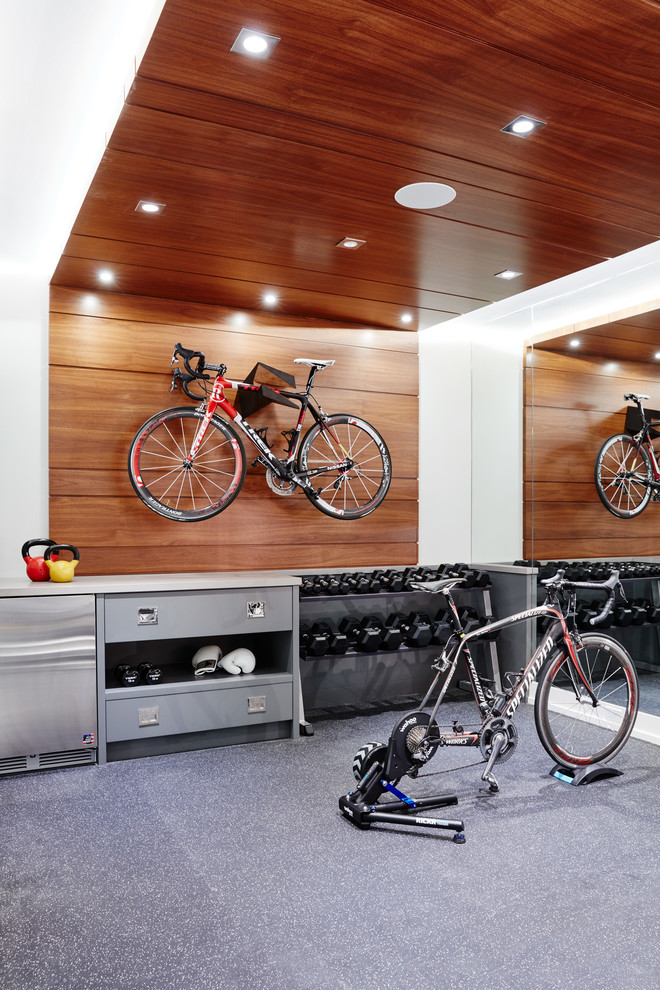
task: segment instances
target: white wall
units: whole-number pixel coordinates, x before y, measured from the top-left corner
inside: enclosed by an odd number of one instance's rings
[[[497,344],[463,330],[459,333],[447,324],[420,333],[420,428],[419,563],[512,561],[522,554],[522,344],[505,340]]]
[[[22,273],[9,277],[0,275],[0,334],[2,362],[2,386],[0,390],[0,421],[2,432],[2,470],[0,474],[0,542],[3,551],[0,566],[0,577],[15,577],[26,573],[20,554],[21,545],[29,539],[48,537],[48,372],[47,349],[48,319],[48,287],[42,278]]]
[[[2,360],[2,386],[0,390],[0,420],[3,458],[0,485],[0,531],[2,550],[0,577],[12,578],[25,573],[19,550],[27,539],[48,537],[48,381],[48,285],[115,122],[165,0],[22,0],[18,3],[0,0],[3,30],[0,34],[0,123],[4,152],[0,159],[0,336]],[[58,540],[67,534],[50,534]]]
[[[521,344],[501,339],[499,346],[474,337],[472,349],[472,538],[470,562],[514,561],[522,556],[523,517],[523,362],[524,350]]]
[[[471,444],[472,400],[471,345],[468,335],[458,335],[437,328],[420,333],[419,474],[419,563],[430,564],[471,560],[472,525],[471,510],[472,475]]]

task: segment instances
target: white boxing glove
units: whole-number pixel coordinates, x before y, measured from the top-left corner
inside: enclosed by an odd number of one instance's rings
[[[256,661],[253,653],[246,648],[237,648],[219,659],[218,666],[231,674],[237,675],[243,672],[250,673],[254,670]]]
[[[219,646],[215,645],[206,645],[197,650],[192,659],[195,676],[212,673],[216,671],[219,662],[223,655]]]

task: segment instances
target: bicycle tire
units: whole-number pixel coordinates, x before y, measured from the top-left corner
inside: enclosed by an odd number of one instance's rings
[[[640,514],[648,504],[651,494],[652,469],[648,453],[629,436],[622,434],[610,437],[602,445],[597,455],[594,472],[595,483],[600,500],[611,513],[620,518],[632,518]],[[638,457],[641,457],[642,465],[638,468]]]
[[[129,475],[134,489],[139,497],[151,510],[168,519],[183,522],[201,521],[212,517],[227,508],[240,492],[246,474],[246,459],[242,442],[230,425],[215,415],[211,420],[208,431],[192,465],[186,466],[185,459],[204,415],[202,411],[188,407],[176,407],[159,412],[144,423],[137,432],[131,444],[128,460]]]
[[[328,469],[310,477],[311,489],[303,488],[308,499],[321,511],[336,518],[347,519],[361,518],[373,512],[385,498],[391,482],[391,458],[385,442],[376,429],[363,419],[346,414],[334,414],[311,427],[302,441],[297,460],[297,469],[301,473],[323,469],[335,462],[342,462],[348,458],[355,463],[347,470]]]
[[[384,764],[385,757],[387,752],[387,746],[382,743],[372,742],[361,747],[356,754],[353,760],[352,768],[353,774],[358,783],[363,779],[375,760],[379,760]]]
[[[582,683],[564,645],[560,646],[547,660],[540,671],[535,700],[535,721],[540,741],[547,752],[557,763],[567,768],[607,762],[619,752],[629,738],[637,716],[639,694],[637,674],[632,660],[626,650],[610,636],[587,633],[582,636],[583,645],[578,651],[580,663],[598,703],[594,706]]]

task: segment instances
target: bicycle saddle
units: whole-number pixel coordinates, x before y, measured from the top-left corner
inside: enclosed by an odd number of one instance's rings
[[[320,369],[334,365],[335,361],[333,360],[326,360],[326,361],[302,358],[293,359],[295,364],[303,364]]]
[[[629,401],[631,400],[637,402],[648,400],[650,400],[650,396],[646,395],[632,393],[628,393],[623,396],[625,400]]]
[[[464,578],[448,578],[434,581],[418,582],[411,582],[410,587],[416,590],[425,591],[431,593],[438,593],[453,587],[464,582]]]

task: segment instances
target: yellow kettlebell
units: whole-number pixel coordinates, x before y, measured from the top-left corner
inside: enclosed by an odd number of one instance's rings
[[[63,544],[59,545],[48,546],[44,554],[44,561],[50,573],[50,581],[62,583],[71,581],[80,558],[78,549],[72,545]],[[52,555],[58,556],[61,552],[68,550],[73,554],[73,560],[60,559],[50,560]]]

